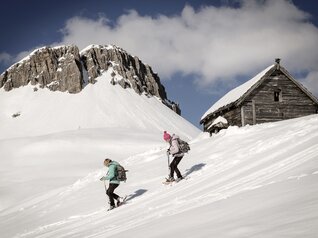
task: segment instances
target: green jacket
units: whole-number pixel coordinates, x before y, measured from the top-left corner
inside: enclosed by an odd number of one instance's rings
[[[119,165],[119,163],[115,161],[113,161],[109,164],[108,171],[108,172],[105,178],[105,180],[109,180],[111,182],[109,183],[116,184],[120,184],[120,182],[121,181],[117,180],[117,165]]]

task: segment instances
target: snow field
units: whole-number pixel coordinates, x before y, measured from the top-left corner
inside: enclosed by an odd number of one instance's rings
[[[316,237],[318,230],[318,161],[318,116],[314,115],[302,118],[241,128],[231,127],[211,137],[196,128],[166,107],[157,98],[150,98],[109,84],[110,75],[107,71],[95,85],[87,85],[80,94],[73,95],[40,89],[36,92],[29,86],[6,92],[0,91],[0,206],[0,223],[1,237],[68,237],[111,237],[115,238],[136,237],[143,238],[164,237],[205,238],[216,237],[229,238]],[[190,142],[191,149],[178,166],[187,179],[171,186],[161,184],[168,173],[166,150],[168,146],[162,139],[163,130],[176,134]],[[116,160],[129,170],[127,183],[122,183],[116,191],[121,196],[128,195],[128,203],[107,213],[108,203],[103,182],[98,179],[108,171],[102,164],[106,157]],[[18,112],[20,116],[13,118],[13,114]]]
[[[150,144],[134,154],[119,161],[128,169],[128,182],[122,184],[116,191],[121,195],[129,195],[126,205],[106,213],[108,205],[103,183],[98,180],[107,171],[102,166],[102,159],[94,161],[97,167],[70,185],[61,187],[16,205],[2,214],[6,221],[4,231],[15,230],[9,220],[14,220],[15,226],[21,228],[16,237],[129,237],[133,236],[148,237],[160,237],[179,233],[186,237],[195,237],[200,230],[200,238],[215,235],[222,237],[244,237],[248,235],[259,237],[266,237],[286,235],[297,238],[299,234],[315,237],[318,207],[314,201],[318,196],[316,185],[318,172],[317,162],[318,116],[304,118],[243,128],[231,127],[210,138],[203,133],[191,142],[191,151],[181,162],[179,167],[183,173],[188,175],[188,179],[171,186],[161,184],[168,171],[167,166],[166,145],[158,140],[152,148]],[[93,138],[90,144],[95,144]],[[142,145],[144,141],[137,141]],[[68,135],[63,133],[61,137]],[[81,135],[77,135],[79,141]]]

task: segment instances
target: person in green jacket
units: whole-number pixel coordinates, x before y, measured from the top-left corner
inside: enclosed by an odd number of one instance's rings
[[[121,201],[120,200],[120,196],[114,193],[114,190],[119,186],[120,182],[117,178],[117,168],[118,162],[112,160],[107,158],[107,159],[104,160],[104,165],[109,168],[107,174],[100,179],[102,181],[109,180],[109,186],[106,192],[109,198],[110,208],[107,210],[112,210],[114,207],[115,209],[115,200],[117,201],[116,205],[119,206]]]

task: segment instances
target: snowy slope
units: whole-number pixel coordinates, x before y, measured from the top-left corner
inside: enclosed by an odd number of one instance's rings
[[[149,146],[160,145],[163,131],[167,130],[178,134],[185,139],[189,140],[200,133],[198,129],[161,103],[158,98],[137,94],[131,89],[124,89],[118,85],[110,85],[112,68],[98,78],[96,84],[88,84],[79,94],[73,94],[58,92],[53,92],[47,89],[40,89],[34,91],[35,86],[30,85],[7,92],[0,88],[0,175],[0,210],[23,198],[65,185],[85,175],[90,171],[100,166],[100,160],[106,156],[121,156],[126,157],[132,154],[146,150]],[[116,74],[115,80],[122,77]],[[14,118],[13,114],[21,114]],[[142,144],[138,140],[143,137]]]
[[[181,162],[179,167],[188,179],[172,186],[165,186],[160,183],[167,174],[167,159],[165,153],[167,145],[163,143],[160,135],[156,132],[131,128],[119,130],[115,128],[89,129],[64,132],[40,136],[0,140],[0,149],[7,159],[0,159],[1,173],[0,188],[7,188],[1,192],[1,199],[9,193],[4,209],[0,213],[0,223],[1,237],[187,237],[306,237],[316,237],[318,230],[318,157],[318,115],[242,128],[231,127],[212,137],[202,133],[191,141],[191,151]],[[106,155],[118,161],[129,170],[127,183],[122,184],[116,191],[121,195],[129,195],[128,204],[106,213],[108,207],[103,183],[98,180],[106,171],[101,164]],[[15,191],[22,189],[19,194]],[[73,178],[66,175],[73,174]]]
[[[144,95],[137,95],[133,89],[124,89],[118,85],[113,86],[110,83],[112,68],[110,68],[103,75],[97,78],[97,83],[93,84],[88,84],[79,94],[72,94],[60,92],[52,92],[47,89],[40,89],[34,93],[34,86],[29,85],[5,92],[3,88],[0,89],[0,138],[7,138],[42,135],[56,132],[89,128],[124,128],[155,132],[161,132],[165,130],[173,131],[188,139],[199,133],[198,129],[181,117],[165,106],[155,97],[148,97]],[[13,117],[14,114],[20,114],[20,116]],[[117,74],[115,78],[122,78]]]

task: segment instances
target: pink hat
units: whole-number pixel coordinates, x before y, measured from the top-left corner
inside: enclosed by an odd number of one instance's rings
[[[165,131],[164,132],[163,139],[166,141],[170,140],[171,137],[170,134]]]

